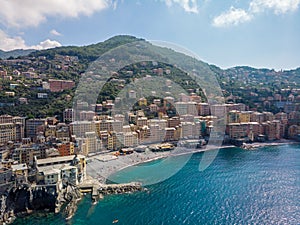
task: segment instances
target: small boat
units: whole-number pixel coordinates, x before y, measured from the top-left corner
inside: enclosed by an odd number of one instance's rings
[[[112,221],[113,224],[116,223],[120,222],[118,221],[120,220],[116,219]]]
[[[97,201],[93,201],[92,204],[92,205],[96,205],[98,202]]]

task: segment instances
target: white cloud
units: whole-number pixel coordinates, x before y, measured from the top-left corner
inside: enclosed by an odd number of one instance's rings
[[[21,37],[19,36],[11,37],[8,35],[2,30],[0,30],[0,49],[6,51],[8,51],[16,49],[35,49],[39,50],[57,47],[61,46],[61,44],[59,42],[47,39],[47,40],[41,42],[37,45],[30,46],[26,45],[25,40]]]
[[[41,23],[47,20],[47,16],[48,17],[58,16],[64,18],[75,18],[81,15],[92,15],[93,13],[110,7],[113,2],[112,0],[37,0],[0,0],[1,9],[0,12],[0,22],[7,26],[21,27],[28,26],[37,26]]]
[[[229,11],[225,12],[218,16],[213,19],[213,26],[220,27],[224,27],[234,25],[238,25],[245,22],[249,21],[252,19],[252,15],[251,15],[244,10],[242,9],[237,9],[233,7],[231,7]]]
[[[52,35],[56,36],[60,36],[63,35],[54,29],[52,29],[49,33]]]
[[[9,37],[4,31],[0,30],[0,49],[6,51],[14,49],[24,49],[26,48],[25,41],[19,36],[13,37]]]
[[[194,13],[198,13],[198,9],[197,0],[165,0],[165,1],[167,5],[167,6],[171,7],[174,3],[178,4],[187,12]]]
[[[256,13],[265,11],[267,9],[273,10],[275,14],[285,14],[285,13],[294,11],[298,9],[300,2],[300,0],[252,0],[252,1],[250,4],[250,10],[252,13]]]
[[[252,0],[249,5],[249,9],[247,11],[243,9],[236,9],[233,7],[228,11],[218,16],[213,19],[213,25],[217,27],[223,27],[233,25],[237,25],[246,22],[250,21],[256,14],[261,13],[267,10],[271,10],[276,14],[284,14],[290,12],[296,11],[299,7],[300,3],[300,0]]]
[[[30,49],[35,49],[39,50],[52,48],[59,47],[62,45],[59,42],[52,40],[47,39],[47,40],[41,42],[37,45],[28,47]]]

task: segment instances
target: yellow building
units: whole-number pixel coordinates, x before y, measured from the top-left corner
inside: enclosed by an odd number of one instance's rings
[[[50,125],[46,127],[45,131],[45,135],[46,139],[48,137],[56,137],[56,126],[54,125]]]
[[[239,113],[240,124],[241,123],[247,123],[251,121],[251,113],[253,112],[249,111],[243,111]]]
[[[147,106],[147,99],[143,97],[144,98],[140,98],[138,102],[139,106]]]

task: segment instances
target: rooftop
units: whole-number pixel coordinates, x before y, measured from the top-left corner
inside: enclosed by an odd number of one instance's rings
[[[74,159],[75,155],[72,155],[68,156],[64,156],[51,158],[41,159],[37,159],[37,165],[49,164],[54,163],[52,164],[57,163],[71,162]],[[82,155],[78,155],[76,156],[80,159],[84,158],[86,157]]]
[[[17,165],[12,165],[11,167],[13,171],[22,170],[27,170],[28,168],[26,164],[15,164]]]

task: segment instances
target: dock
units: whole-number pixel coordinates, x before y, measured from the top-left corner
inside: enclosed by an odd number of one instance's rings
[[[130,193],[143,190],[142,184],[137,182],[126,183],[120,184],[102,184],[96,181],[92,180],[87,180],[89,181],[84,182],[78,186],[81,193],[91,193],[92,197],[92,200],[96,202],[97,201],[102,198],[106,195],[117,194]]]

